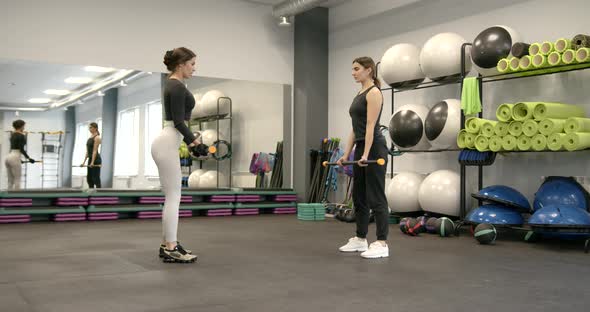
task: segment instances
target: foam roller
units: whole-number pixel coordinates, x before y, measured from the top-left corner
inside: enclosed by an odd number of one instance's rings
[[[514,105],[515,104],[511,104],[505,103],[500,105],[497,109],[496,114],[497,119],[502,122],[508,122],[512,120],[512,112]]]
[[[510,67],[510,60],[506,58],[503,58],[498,62],[497,67],[498,72],[499,72],[503,74],[508,73],[512,71]]]
[[[546,41],[542,43],[540,49],[539,53],[545,56],[549,55],[550,53],[554,51],[554,45],[552,42]]]
[[[562,133],[554,133],[549,136],[547,140],[547,144],[548,148],[552,151],[559,151],[564,149],[563,144],[566,134]]]
[[[575,151],[590,148],[590,133],[571,133],[564,136],[562,143],[568,151]]]
[[[566,104],[558,103],[551,103],[539,102],[535,107],[533,114],[535,120],[541,121],[548,118],[565,119],[571,117],[585,117],[585,113],[583,108],[575,105]]]
[[[477,134],[481,131],[481,127],[486,121],[483,119],[475,117],[470,117],[472,118],[468,118],[465,122],[465,129],[470,133]]]
[[[467,132],[466,131],[465,140],[464,140],[466,148],[470,149],[474,149],[475,147],[475,142],[476,134],[474,134]]]
[[[574,36],[572,40],[572,47],[575,51],[581,48],[590,48],[590,36],[582,34],[577,34],[579,35]]]
[[[514,136],[510,135],[506,135],[502,140],[502,149],[506,151],[513,151],[517,149],[517,140]]]
[[[511,49],[511,55],[518,58],[522,58],[524,56],[529,54],[529,52],[530,44],[525,43],[521,42],[514,43]]]
[[[538,54],[540,53],[541,45],[540,43],[532,43],[529,48],[529,55],[533,56]]]
[[[560,38],[554,43],[554,47],[555,51],[559,53],[563,53],[565,50],[570,49],[572,48],[572,44],[571,40],[564,38]]]
[[[500,136],[498,137],[503,137],[509,134],[509,123],[503,122],[498,122],[494,127],[494,131],[495,135]]]
[[[467,147],[466,140],[467,131],[465,129],[461,129],[457,137],[457,144],[459,148],[464,149]]]
[[[509,60],[509,65],[510,71],[514,72],[519,70],[519,66],[520,60],[519,58],[514,57],[510,59]]]
[[[564,131],[566,134],[578,132],[590,132],[590,119],[586,118],[573,117],[566,119],[564,126]]]
[[[538,124],[536,121],[529,119],[524,122],[522,128],[523,126],[523,134],[527,136],[532,137],[538,133]]]
[[[510,135],[515,136],[513,137],[518,137],[523,134],[522,123],[523,122],[517,121],[512,121],[509,125],[509,131]]]
[[[539,132],[545,136],[549,136],[555,133],[559,133],[563,132],[565,123],[567,121],[564,119],[546,119],[544,120],[539,122]]]
[[[475,146],[478,151],[482,152],[489,151],[489,142],[488,138],[483,135],[478,135],[475,140]]]
[[[517,144],[518,150],[523,151],[527,151],[531,149],[532,145],[532,138],[525,135],[522,135],[517,138]]]
[[[590,48],[580,48],[580,49],[576,51],[576,62],[581,63],[583,63],[590,62]]]
[[[537,55],[532,56],[532,64],[534,68],[543,68],[548,66],[547,56],[541,54],[537,54]]]
[[[489,143],[488,145],[490,150],[494,152],[498,152],[502,150],[502,146],[503,140],[500,136],[493,136],[489,139]]]
[[[532,139],[532,149],[535,151],[543,151],[547,149],[547,137],[541,134],[536,134]]]
[[[533,114],[535,106],[539,103],[536,102],[519,102],[514,105],[512,111],[512,118],[516,121],[522,121],[533,118]]]
[[[564,65],[561,54],[558,52],[554,51],[549,54],[547,59],[550,66],[557,66]]]
[[[574,64],[577,62],[576,59],[576,51],[573,50],[573,49],[569,49],[565,51],[564,51],[561,57],[562,58],[562,62],[567,65]]]
[[[481,134],[487,137],[488,138],[494,135],[495,131],[494,129],[496,124],[499,122],[491,120],[486,120],[486,122],[482,124],[481,129]]]
[[[529,70],[534,69],[533,65],[532,64],[532,57],[529,55],[527,55],[520,58],[519,65],[520,70],[526,71]]]

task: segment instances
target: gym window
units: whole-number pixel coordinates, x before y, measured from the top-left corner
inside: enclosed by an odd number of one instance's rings
[[[114,176],[134,176],[138,175],[138,163],[137,156],[139,153],[139,116],[139,108],[135,107],[130,109],[124,110],[119,112],[117,130],[115,152],[115,159]]]
[[[151,155],[151,145],[154,139],[160,134],[162,127],[162,105],[160,101],[146,104],[146,109],[145,128],[144,126],[145,132],[144,157],[144,176],[149,177],[158,177],[158,172],[157,167]]]

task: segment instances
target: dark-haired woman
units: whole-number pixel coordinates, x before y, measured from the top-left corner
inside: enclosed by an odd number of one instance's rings
[[[354,98],[349,110],[352,121],[352,130],[349,137],[344,156],[338,162],[341,166],[343,161],[347,160],[354,146],[356,145],[354,159],[359,163],[353,167],[353,201],[356,218],[356,236],[349,239],[348,243],[340,248],[340,252],[361,252],[362,258],[380,258],[390,256],[387,242],[388,228],[388,206],[385,191],[385,183],[386,165],[368,164],[364,163],[369,159],[373,160],[382,158],[387,160],[388,151],[385,139],[379,131],[379,121],[381,116],[383,99],[380,87],[380,83],[376,75],[376,67],[374,61],[369,57],[361,57],[354,60],[352,64],[352,75],[356,82],[361,84],[361,89]],[[366,237],[368,230],[371,209],[375,214],[377,229],[377,240],[368,246]]]
[[[101,143],[100,132],[99,134],[98,123],[92,122],[89,126],[89,130],[91,135],[86,144],[86,155],[83,162],[81,166],[83,167],[88,159],[90,159],[89,163],[87,167],[87,182],[89,188],[101,188],[101,182],[100,175],[101,171],[102,161],[101,157],[98,151]]]
[[[35,163],[35,160],[29,157],[24,148],[27,143],[26,137],[24,133],[25,123],[23,120],[15,120],[12,124],[14,129],[10,138],[10,152],[5,161],[5,165],[7,169],[8,187],[9,190],[18,190],[21,186],[22,164],[21,157],[23,156],[31,163]]]
[[[163,242],[160,246],[159,255],[166,262],[194,262],[197,258],[191,251],[184,248],[178,243],[177,234],[181,193],[181,170],[178,149],[183,140],[190,148],[200,143],[189,129],[187,122],[195,105],[195,99],[185,84],[185,79],[189,79],[195,72],[196,54],[187,48],[181,47],[166,52],[163,61],[170,73],[165,82],[163,98],[164,114],[164,126],[158,137],[152,142],[151,151],[152,156],[158,168],[160,183],[165,196],[162,221],[163,231]]]

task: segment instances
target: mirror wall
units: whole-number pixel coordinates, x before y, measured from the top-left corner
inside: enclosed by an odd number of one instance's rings
[[[152,159],[150,149],[152,140],[160,133],[162,126],[162,89],[167,74],[92,66],[48,64],[11,60],[0,60],[0,173],[0,189],[8,189],[8,167],[4,164],[11,151],[10,140],[13,120],[25,120],[26,151],[37,163],[22,163],[20,189],[88,188],[86,167],[80,167],[86,155],[86,144],[91,135],[89,125],[97,122],[102,141],[99,150],[102,160],[100,175],[103,188],[128,189],[142,189],[159,188],[158,170]],[[290,137],[290,129],[284,129],[284,119],[289,117],[291,105],[291,89],[288,85],[196,76],[186,81],[186,85],[198,102],[189,125],[194,134],[200,135],[204,143],[215,144],[219,152],[203,159],[181,160],[185,185],[192,187],[209,188],[256,187],[257,176],[250,171],[253,154],[261,152],[274,155],[278,143]],[[290,174],[283,172],[283,187],[289,187]],[[270,182],[273,172],[265,174],[266,183]],[[186,158],[181,147],[178,158]]]

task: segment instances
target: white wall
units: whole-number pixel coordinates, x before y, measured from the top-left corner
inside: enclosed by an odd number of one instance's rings
[[[330,112],[329,127],[330,135],[345,138],[350,130],[349,106],[359,86],[355,84],[350,75],[351,62],[356,57],[365,55],[373,57],[377,62],[389,47],[397,43],[411,43],[420,47],[433,35],[443,32],[456,32],[469,41],[485,28],[498,24],[510,26],[519,32],[526,42],[553,40],[562,37],[570,38],[579,33],[588,33],[590,22],[586,15],[588,1],[581,0],[552,1],[548,0],[520,1],[499,0],[495,1],[471,1],[457,0],[427,1],[404,1],[410,3],[394,10],[380,12],[372,16],[346,24],[340,21],[352,13],[341,11],[354,9],[344,5],[330,10],[331,26],[330,41],[329,106]],[[548,175],[590,175],[590,169],[587,162],[588,152],[577,153],[515,154],[498,158],[495,165],[484,170],[484,185],[503,184],[514,186],[523,192],[531,199],[540,182],[540,177]],[[558,101],[584,105],[590,115],[590,97],[584,87],[590,75],[588,71],[488,84],[484,85],[484,117],[491,118],[500,103],[528,100]],[[395,171],[407,170],[428,172],[439,169],[459,169],[455,153],[440,154],[405,155],[395,159]],[[461,96],[457,85],[395,94],[396,107],[410,103],[432,105],[442,99]],[[390,115],[390,92],[385,91],[384,112],[381,123],[388,126]],[[470,178],[467,184],[476,187],[476,180]]]
[[[219,90],[232,99],[233,109],[233,118],[232,157],[233,187],[255,187],[256,176],[248,172],[252,153],[260,152],[275,153],[277,142],[283,140],[283,86],[280,84],[233,80],[214,79],[198,77],[192,79],[188,82],[189,90],[195,94],[199,93],[203,95],[210,90]],[[220,132],[228,136],[229,127],[228,122],[220,122]],[[204,169],[214,169],[215,163],[210,162],[205,164]],[[204,127],[215,129],[217,123],[206,123]],[[226,168],[222,168],[223,172],[228,172]]]
[[[2,115],[2,141],[0,159],[0,188],[3,189],[7,187],[6,167],[5,169],[4,161],[10,149],[10,133],[5,131],[12,131],[12,122],[17,119],[23,119],[26,123],[25,130],[31,132],[61,131],[65,131],[65,112],[62,110],[55,110],[46,112],[20,112],[20,116],[16,116],[14,112],[4,112]],[[29,133],[26,149],[28,155],[36,160],[41,160],[42,149],[41,134],[37,133]],[[28,164],[27,173],[27,188],[41,188],[41,163],[35,164]],[[69,133],[65,135],[74,135]]]
[[[293,71],[293,28],[280,28],[271,16],[271,6],[236,0],[203,1],[187,0],[162,1],[158,0],[126,0],[82,1],[70,0],[40,1],[24,0],[20,1],[3,1],[0,13],[0,37],[4,39],[0,47],[0,58],[17,59],[66,64],[97,65],[157,72],[166,70],[162,62],[165,51],[180,46],[189,47],[198,54],[198,74],[204,76],[286,83],[292,83]]]
[[[81,123],[79,122],[95,121],[99,118],[102,118],[102,103],[103,105],[102,97],[95,97],[85,102],[81,105],[76,105],[76,109],[75,120],[76,124]]]

